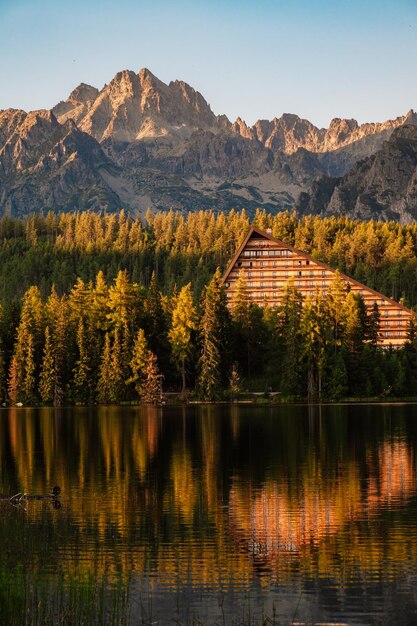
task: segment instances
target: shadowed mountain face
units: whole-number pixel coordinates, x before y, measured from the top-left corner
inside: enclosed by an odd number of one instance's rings
[[[337,183],[334,177],[343,177],[360,162],[382,151],[394,130],[405,125],[417,125],[417,115],[410,111],[407,115],[384,123],[359,125],[355,120],[333,119],[328,129],[321,129],[295,115],[286,114],[271,121],[261,119],[250,128],[239,117],[233,125],[225,116],[216,116],[201,94],[180,80],[165,84],[145,68],[138,73],[126,70],[119,73],[100,90],[83,83],[74,90],[65,102],[60,102],[50,111],[25,112],[10,109],[0,112],[0,213],[24,214],[40,210],[62,210],[89,209],[114,211],[124,207],[133,213],[142,212],[148,208],[190,210],[209,208],[226,210],[245,208],[252,213],[258,206],[278,211],[296,206],[301,210],[352,212],[352,201],[347,205],[332,199]],[[403,221],[414,196],[410,191],[405,202],[389,213],[385,203],[368,204],[365,198],[353,208],[358,216],[378,215],[383,220],[395,214]],[[379,183],[381,190],[388,186],[381,171]],[[390,156],[400,158],[406,148]],[[404,136],[403,144],[413,140]],[[395,193],[401,194],[402,182]]]
[[[393,219],[407,224],[417,219],[417,127],[408,125],[397,129],[374,155],[357,163],[344,177],[331,179],[324,177],[313,184],[310,193],[302,194],[297,204],[297,208],[300,213],[317,213],[327,215],[348,214],[354,217],[369,219]]]

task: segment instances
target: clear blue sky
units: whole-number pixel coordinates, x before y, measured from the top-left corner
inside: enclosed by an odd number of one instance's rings
[[[100,88],[122,69],[138,70],[146,66],[164,82],[181,78],[200,91],[217,114],[225,113],[232,121],[239,115],[251,124],[258,118],[272,118],[286,112],[296,113],[321,126],[327,126],[332,117],[354,117],[360,121],[381,121],[417,108],[417,0],[253,0],[169,1],[116,0],[0,0],[0,108],[50,108],[82,81]]]

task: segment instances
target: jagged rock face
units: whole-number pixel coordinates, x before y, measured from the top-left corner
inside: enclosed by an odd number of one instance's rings
[[[157,138],[153,141],[125,143],[119,143],[111,140],[103,143],[103,146],[116,162],[123,167],[148,167],[173,174],[187,179],[195,177],[201,180],[205,177],[230,178],[239,178],[254,174],[264,173],[271,170],[275,160],[273,154],[257,142],[255,144],[241,137],[223,133],[217,134],[210,131],[198,130],[193,133],[188,140],[180,142]]]
[[[0,120],[0,201],[1,212],[13,215],[20,215],[42,210],[72,210],[82,208],[121,208],[119,200],[99,174],[99,169],[110,165],[100,146],[93,138],[78,130],[72,121],[60,125],[51,111],[36,111],[29,113],[7,111],[2,113]]]
[[[411,124],[395,130],[389,139],[377,153],[358,163],[344,176],[338,179],[323,178],[312,187],[311,193],[301,195],[297,207],[301,213],[342,214],[368,219],[394,219],[403,223],[408,223],[417,219],[417,128]]]
[[[201,94],[182,81],[164,83],[145,68],[137,73],[125,69],[100,90],[83,83],[50,111],[36,111],[28,114],[19,110],[0,111],[0,212],[25,213],[40,209],[97,209],[116,210],[122,206],[131,212],[145,211],[148,207],[162,209],[172,207],[185,210],[210,207],[219,209],[264,207],[276,211],[297,206],[300,211],[343,211],[346,206],[352,213],[367,215],[374,210],[384,219],[389,213],[402,219],[414,201],[413,180],[407,169],[411,187],[404,190],[403,170],[377,174],[372,184],[380,189],[370,208],[366,193],[353,201],[355,188],[359,188],[371,174],[358,169],[363,159],[376,154],[392,135],[406,143],[414,140],[409,137],[401,137],[396,130],[405,124],[417,126],[417,116],[412,110],[405,116],[379,124],[359,124],[353,119],[333,119],[328,129],[321,129],[296,115],[286,114],[272,120],[259,120],[251,128],[239,117],[233,125],[225,116],[216,116]],[[391,175],[403,180],[398,190],[392,184],[385,193],[382,188]],[[390,161],[403,160],[405,146],[390,155]],[[390,197],[396,208],[388,207],[385,197]],[[351,172],[351,182],[344,183],[347,172]],[[397,197],[401,190],[406,194],[401,202]]]
[[[292,114],[283,114],[281,118],[275,118],[271,121],[265,120],[258,120],[251,129],[239,117],[232,126],[232,131],[248,138],[256,139],[269,148],[291,154],[302,148],[317,153],[323,153],[337,150],[360,141],[371,136],[374,137],[374,144],[368,143],[374,149],[380,146],[393,130],[405,124],[417,125],[417,115],[411,110],[407,115],[382,123],[367,123],[360,126],[354,118],[349,120],[336,118],[331,121],[328,129],[319,129],[308,121]]]
[[[61,124],[70,119],[78,123],[88,112],[91,108],[99,93],[99,90],[92,86],[81,83],[77,88],[72,91],[66,102],[61,102],[54,107],[52,111]]]
[[[142,69],[138,74],[127,70],[118,73],[111,82],[100,91],[93,92],[93,88],[82,85],[73,92],[66,103],[61,103],[54,109],[59,121],[65,121],[70,117],[76,121],[80,129],[95,137],[99,141],[110,139],[120,142],[132,142],[140,139],[168,135],[188,136],[196,128],[210,129],[218,128],[219,130],[225,126],[225,121],[216,117],[201,94],[182,81],[175,81],[167,85],[154,76],[148,69]]]

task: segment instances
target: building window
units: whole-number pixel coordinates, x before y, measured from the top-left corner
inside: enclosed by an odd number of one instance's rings
[[[322,270],[322,276],[326,276],[326,271],[324,270]]]
[[[300,270],[298,273],[298,276],[302,276],[302,272]]]
[[[262,267],[265,265],[264,261],[260,261],[259,266]]]

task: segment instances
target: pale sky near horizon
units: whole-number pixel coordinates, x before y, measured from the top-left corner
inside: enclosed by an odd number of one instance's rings
[[[146,66],[165,83],[179,78],[200,91],[216,114],[226,114],[232,122],[240,115],[249,125],[260,119],[271,119],[285,112],[297,114],[320,126],[327,126],[333,117],[355,117],[359,122],[380,121],[404,114],[411,108],[417,109],[417,0],[285,0],[229,0],[193,1],[91,0],[0,0],[0,109],[12,107],[26,109],[49,108],[67,96],[81,81],[100,88],[122,69],[138,70]]]

